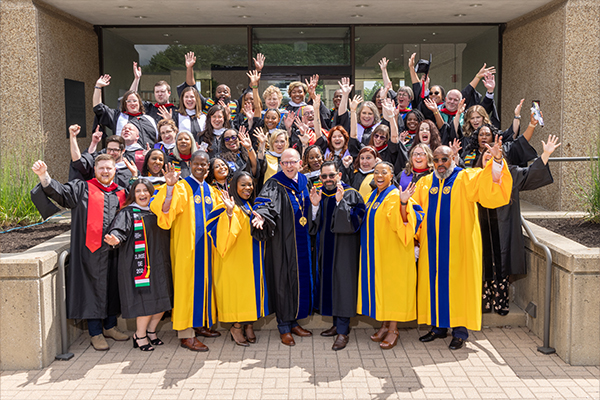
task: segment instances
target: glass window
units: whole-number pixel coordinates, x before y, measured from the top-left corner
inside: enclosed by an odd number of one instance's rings
[[[484,63],[495,66],[499,75],[498,55],[499,45],[499,29],[497,25],[491,26],[399,26],[395,27],[359,26],[355,27],[355,91],[366,99],[370,99],[379,87],[383,87],[379,62],[384,56],[389,59],[388,70],[395,91],[400,86],[411,86],[410,74],[408,70],[408,60],[412,54],[416,52],[416,60],[432,58],[430,73],[431,85],[440,85],[447,91],[454,88],[462,89],[469,83]],[[478,91],[482,94],[486,89],[480,84]],[[496,104],[499,104],[499,91],[496,90]]]
[[[144,100],[154,101],[153,92],[155,83],[161,80],[168,82],[172,88],[170,102],[178,105],[176,86],[185,81],[186,70],[185,63],[185,54],[191,50],[195,53],[197,60],[194,68],[196,81],[204,97],[213,97],[217,84],[227,84],[231,89],[233,99],[237,99],[247,86],[248,51],[246,27],[165,27],[157,28],[136,27],[132,28],[103,28],[103,70],[112,77],[110,86],[105,89],[105,102],[111,107],[116,107],[118,97],[128,90],[133,79],[132,62],[138,61],[143,73],[138,90]]]

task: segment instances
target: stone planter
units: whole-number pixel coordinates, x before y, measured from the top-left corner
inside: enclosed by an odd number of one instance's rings
[[[70,247],[70,230],[52,239],[21,253],[0,255],[0,370],[21,370],[40,369],[48,366],[61,351],[61,332],[58,303],[58,285],[57,276],[59,255]],[[69,344],[73,343],[82,333],[81,326],[76,325],[75,321],[69,319],[68,324]]]
[[[550,249],[553,259],[550,340],[550,346],[555,348],[558,355],[566,362],[572,365],[600,365],[600,248],[589,248],[539,226],[529,222],[532,231],[539,241]],[[538,306],[536,318],[527,315],[527,325],[538,337],[543,338],[546,262],[544,253],[533,245],[532,241],[526,236],[525,241],[527,256],[528,274],[517,277],[514,283],[515,303],[523,309],[531,302]]]

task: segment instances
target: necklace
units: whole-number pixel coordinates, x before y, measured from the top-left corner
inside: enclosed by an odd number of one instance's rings
[[[307,222],[307,218],[304,215],[304,208],[301,202],[296,195],[296,193],[293,189],[292,191],[292,195],[293,194],[298,204],[299,209],[301,213],[301,218],[299,219],[299,223],[303,226],[305,226]]]

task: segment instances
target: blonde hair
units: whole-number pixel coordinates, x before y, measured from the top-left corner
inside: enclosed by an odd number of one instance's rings
[[[487,112],[483,106],[479,105],[474,105],[468,109],[465,113],[463,127],[462,126],[463,136],[470,137],[474,131],[474,129],[471,124],[470,121],[472,114],[477,113],[483,117],[483,121],[482,125],[488,124],[491,125],[491,121]]]
[[[273,94],[275,94],[279,100],[280,102],[283,98],[283,96],[280,89],[273,85],[271,85],[265,89],[263,93],[263,99],[265,99]]]
[[[268,139],[269,149],[272,150],[273,148],[273,144],[277,137],[282,136],[280,135],[285,135],[286,143],[286,149],[289,148],[289,140],[288,136],[287,131],[280,129],[275,129],[270,135]]]

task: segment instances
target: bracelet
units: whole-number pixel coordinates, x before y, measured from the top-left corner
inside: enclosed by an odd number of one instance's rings
[[[95,89],[100,89],[101,91],[101,87],[95,86]]]
[[[531,124],[531,122],[528,126],[532,128],[534,128],[538,125]]]
[[[498,159],[494,157],[494,161],[498,162],[496,163],[501,163],[503,159],[503,158]]]
[[[258,85],[253,85],[255,86],[251,86],[252,89],[258,89]]]
[[[519,119],[520,121],[521,117],[519,114],[519,116],[515,115],[514,118],[515,119]]]
[[[226,213],[229,218],[232,218],[233,214],[232,212],[232,214]]]
[[[409,203],[407,202],[402,202],[401,200],[401,205],[405,206]]]

